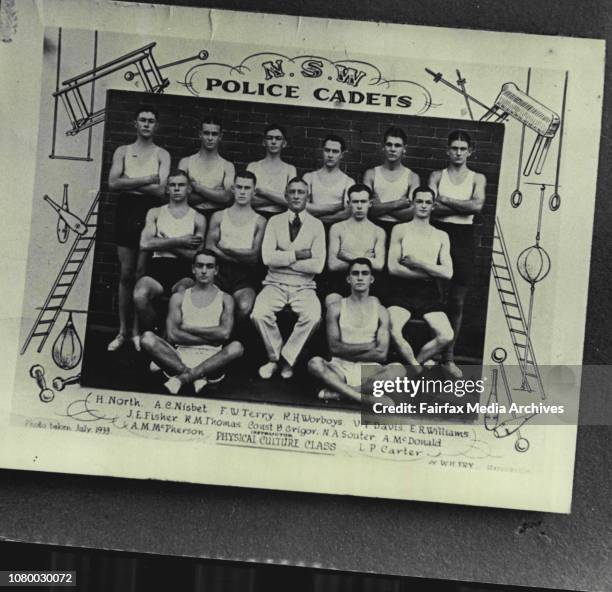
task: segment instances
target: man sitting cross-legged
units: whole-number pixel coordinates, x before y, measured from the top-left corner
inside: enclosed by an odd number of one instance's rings
[[[194,255],[192,271],[196,285],[182,292],[174,293],[170,300],[167,322],[167,341],[150,331],[145,332],[141,339],[142,348],[170,377],[165,386],[170,393],[177,394],[185,384],[193,384],[195,392],[199,393],[208,382],[217,382],[224,377],[219,375],[221,370],[234,360],[242,356],[243,348],[240,342],[224,343],[229,339],[234,321],[234,299],[221,291],[213,284],[217,268],[215,252],[203,248]]]
[[[389,314],[376,297],[368,295],[373,280],[371,260],[364,258],[356,258],[349,264],[347,279],[351,291],[350,296],[332,303],[327,310],[326,324],[329,347],[332,357],[330,362],[320,357],[313,357],[308,364],[308,371],[322,381],[326,387],[319,394],[319,398],[325,400],[346,398],[358,402],[370,404],[377,400],[372,394],[373,381],[402,378],[407,374],[402,364],[385,364],[389,346]],[[367,377],[362,375],[362,364],[369,364],[374,368],[368,368]]]
[[[388,296],[385,302],[389,312],[391,327],[391,338],[403,359],[411,365],[416,372],[421,372],[423,362],[428,362],[453,340],[453,332],[443,306],[436,280],[452,278],[453,271],[448,234],[430,225],[431,213],[435,206],[435,195],[431,187],[423,186],[416,188],[413,195],[414,207],[414,219],[410,222],[397,225],[392,230],[388,259],[389,273],[393,276]],[[401,332],[411,317],[422,317],[434,333],[434,338],[425,344],[417,356]]]

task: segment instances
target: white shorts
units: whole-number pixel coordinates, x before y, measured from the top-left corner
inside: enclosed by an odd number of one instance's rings
[[[176,351],[183,363],[190,369],[194,368],[214,355],[222,350],[222,346],[200,345],[202,346],[188,346],[176,345]]]
[[[362,383],[362,364],[359,362],[355,362],[336,357],[332,357],[330,364],[332,365],[334,369],[342,376],[343,376],[347,384],[352,387],[360,387]]]

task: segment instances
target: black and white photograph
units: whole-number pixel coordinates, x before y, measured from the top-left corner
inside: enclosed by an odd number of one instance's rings
[[[276,105],[163,95],[108,91],[99,206],[82,374],[83,386],[118,390],[302,405],[353,406],[372,394],[372,380],[408,376],[463,377],[462,366],[482,366],[494,225],[504,128],[501,124]],[[370,365],[362,382],[361,363]]]

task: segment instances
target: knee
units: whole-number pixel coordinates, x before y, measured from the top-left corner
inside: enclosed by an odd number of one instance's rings
[[[321,319],[321,309],[320,305],[317,300],[316,305],[309,306],[300,311],[299,315],[299,322],[303,323],[312,324],[318,324]]]
[[[157,337],[153,332],[149,331],[145,331],[141,336],[140,341],[141,346],[146,352],[150,352],[154,349]]]
[[[147,287],[137,284],[135,288],[133,293],[133,297],[135,305],[140,306],[147,306],[152,299],[150,291]]]
[[[324,367],[324,359],[318,356],[315,356],[309,360],[307,367],[308,371],[312,374],[319,375],[322,371]]]
[[[226,352],[231,356],[235,358],[241,357],[244,353],[244,348],[241,343],[237,341],[234,341],[226,346]]]
[[[236,306],[236,312],[237,316],[244,318],[244,317],[248,317],[251,312],[253,308],[253,300],[246,298],[245,299],[241,299],[237,301]]]
[[[439,343],[443,345],[448,345],[453,341],[454,335],[453,329],[449,327],[439,331],[436,337]]]

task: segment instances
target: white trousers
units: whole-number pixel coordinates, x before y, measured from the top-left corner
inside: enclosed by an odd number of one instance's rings
[[[321,305],[314,288],[294,287],[282,284],[265,285],[256,298],[251,317],[263,340],[270,361],[278,362],[281,355],[292,367],[307,341],[321,320]],[[276,314],[287,305],[299,316],[290,336],[284,344],[278,327]]]

